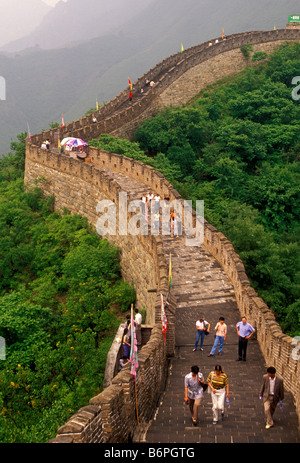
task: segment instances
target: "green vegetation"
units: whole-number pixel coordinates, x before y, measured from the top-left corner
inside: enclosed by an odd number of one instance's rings
[[[119,250],[97,235],[84,218],[64,212],[53,212],[53,198],[44,198],[39,188],[25,189],[23,178],[25,143],[26,133],[18,135],[18,141],[11,144],[13,151],[0,161],[0,335],[6,342],[6,359],[0,359],[0,443],[19,442],[46,442],[56,435],[57,429],[67,421],[70,416],[83,406],[88,404],[89,399],[101,391],[107,354],[123,311],[127,310],[135,298],[134,288],[121,280],[119,257]]]
[[[300,305],[299,301],[300,249],[299,243],[300,231],[299,221],[300,209],[299,193],[300,177],[299,151],[300,147],[300,102],[292,100],[292,78],[300,73],[300,43],[283,46],[271,56],[269,61],[254,68],[248,68],[241,74],[211,87],[203,92],[189,104],[179,108],[168,108],[144,122],[136,132],[135,141],[132,145],[127,141],[116,140],[104,134],[95,144],[101,148],[129,156],[151,165],[163,173],[185,199],[205,200],[205,218],[224,233],[234,246],[244,263],[247,274],[253,286],[275,314],[284,332],[293,336],[300,334]]]

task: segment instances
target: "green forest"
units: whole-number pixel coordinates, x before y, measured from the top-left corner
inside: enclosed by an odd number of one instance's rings
[[[43,443],[56,436],[58,428],[66,422],[70,416],[83,406],[87,405],[90,398],[99,393],[102,389],[107,354],[120,322],[124,322],[125,312],[135,300],[135,289],[121,279],[119,249],[98,236],[91,228],[85,218],[65,212],[53,212],[53,198],[45,198],[38,187],[26,188],[24,184],[25,133],[18,135],[17,141],[11,144],[12,152],[0,160],[0,335],[5,341],[5,359],[0,359],[0,443]]]
[[[292,79],[300,74],[300,43],[284,45],[265,61],[266,55],[251,54],[251,44],[242,50],[250,64],[241,74],[220,81],[207,89],[184,106],[167,108],[145,122],[137,129],[133,142],[104,135],[89,143],[94,146],[131,157],[151,165],[164,174],[179,192],[184,199],[205,200],[205,218],[228,238],[242,259],[251,283],[259,295],[272,310],[285,333],[293,336],[300,335],[300,281],[300,227],[299,223],[300,205],[299,197],[300,179],[300,100],[292,97]]]

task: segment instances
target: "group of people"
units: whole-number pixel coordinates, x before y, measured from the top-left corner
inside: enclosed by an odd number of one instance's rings
[[[185,402],[189,404],[193,424],[197,426],[199,407],[203,398],[204,391],[208,388],[211,393],[213,417],[213,424],[218,424],[219,412],[224,420],[225,406],[225,398],[229,405],[229,384],[227,375],[222,369],[221,365],[217,364],[212,372],[210,372],[205,382],[203,374],[199,372],[199,366],[193,365],[189,374],[185,376],[184,384],[185,390]],[[283,377],[276,375],[276,369],[272,366],[267,369],[267,373],[263,377],[259,397],[263,402],[266,421],[266,430],[274,425],[273,417],[278,401],[282,406],[282,401],[284,397]],[[246,357],[248,341],[255,331],[254,327],[248,322],[246,317],[242,317],[240,322],[236,323],[236,329],[238,337],[238,356],[237,361],[246,361]],[[227,328],[224,317],[220,317],[218,322],[214,328],[216,334],[213,345],[207,357],[213,357],[219,345],[218,355],[222,355],[223,348],[227,333]],[[193,351],[196,351],[200,341],[200,350],[203,351],[204,340],[206,335],[210,333],[210,323],[206,321],[204,316],[201,316],[196,323],[197,334]]]
[[[155,86],[155,82],[152,80],[146,79],[145,82],[145,86],[148,87],[153,88]],[[132,85],[130,85],[129,97],[129,101],[132,102],[133,96]],[[140,90],[140,93],[142,94],[144,93],[144,89],[143,86]]]
[[[209,387],[212,401],[213,423],[217,425],[220,413],[223,421],[225,414],[225,399],[228,406],[229,404],[229,383],[227,374],[223,370],[221,365],[217,364],[212,372],[210,372],[205,383],[204,376],[199,370],[198,365],[193,365],[190,372],[185,376],[184,383],[185,394],[184,399],[189,405],[192,421],[194,426],[198,425],[199,413],[199,409],[204,395],[204,391]],[[276,374],[276,370],[273,366],[269,366],[263,378],[259,394],[259,399],[263,401],[264,410],[266,422],[265,428],[269,429],[274,426],[273,415],[279,402],[282,409],[282,402],[284,398],[284,388],[282,376]]]
[[[50,143],[49,139],[45,139],[47,140],[43,141],[41,147],[45,149],[48,149],[49,151],[50,147]]]
[[[191,367],[191,372],[185,376],[184,384],[185,390],[185,403],[189,403],[190,410],[192,417],[192,421],[195,426],[198,424],[198,418],[199,408],[202,401],[205,390],[209,387],[211,391],[213,418],[213,424],[218,424],[219,412],[220,409],[222,419],[224,418],[225,404],[225,397],[229,402],[229,384],[227,375],[223,371],[221,365],[216,365],[214,371],[210,372],[205,383],[203,374],[199,372],[199,368],[196,364]]]
[[[255,328],[248,322],[246,317],[242,317],[240,322],[236,323],[236,329],[238,337],[238,356],[237,361],[246,361],[246,357],[248,342],[250,338],[255,332]],[[226,339],[227,333],[227,326],[225,323],[225,319],[221,316],[218,322],[215,326],[215,337],[213,345],[208,355],[209,357],[214,356],[216,350],[219,344],[218,355],[222,355],[224,343]],[[200,340],[200,350],[203,351],[203,347],[205,335],[210,334],[210,323],[206,321],[204,315],[197,320],[196,325],[197,334],[193,351],[196,351]]]
[[[145,192],[141,198],[141,209],[148,223],[151,212],[154,214],[152,223],[154,231],[158,233],[162,227],[167,235],[169,233],[171,234],[169,235],[179,237],[182,233],[182,222],[181,215],[175,211],[173,207],[170,207],[170,199],[168,195],[164,195],[164,198],[162,199],[159,194],[155,194],[150,191],[147,195]]]
[[[124,329],[122,338],[123,354],[120,360],[119,365],[119,371],[128,363],[130,358],[131,344],[131,315],[126,315],[126,321],[124,325]],[[142,320],[142,315],[136,307],[135,312],[134,324],[136,336],[137,346],[138,350],[142,345],[142,334],[141,330]]]

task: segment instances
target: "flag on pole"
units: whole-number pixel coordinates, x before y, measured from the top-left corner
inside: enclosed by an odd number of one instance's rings
[[[136,380],[136,372],[139,366],[137,352],[138,352],[137,345],[135,326],[133,315],[133,305],[131,305],[131,347],[130,354],[131,370],[130,372],[134,377]]]
[[[181,53],[183,53],[184,49],[182,42],[181,45]]]
[[[129,77],[128,78],[128,83],[130,87],[131,91],[132,89],[132,83]]]
[[[28,130],[28,137],[31,142],[31,134],[28,122],[27,124]]]
[[[163,296],[162,292],[161,295],[161,316],[162,330],[164,337],[165,341],[166,341],[167,323],[167,318],[165,312]]]
[[[171,254],[170,252],[169,261],[169,291],[171,290],[172,282],[172,263]]]
[[[62,122],[61,125],[63,129],[65,125],[64,122],[64,118],[62,113]]]
[[[97,99],[96,100],[96,109],[98,112],[99,107]]]
[[[224,27],[222,30],[222,39],[224,39]]]
[[[274,30],[276,30],[276,26],[274,24]]]
[[[58,143],[59,155],[61,152],[61,144],[60,139],[58,139]]]

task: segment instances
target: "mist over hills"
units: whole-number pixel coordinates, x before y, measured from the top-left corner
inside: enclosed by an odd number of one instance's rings
[[[64,47],[48,49],[27,49],[11,54],[0,54],[0,74],[6,79],[6,101],[0,101],[0,154],[8,151],[11,138],[15,138],[16,134],[27,129],[27,123],[32,134],[47,128],[50,122],[60,122],[62,112],[66,122],[79,118],[97,102],[108,101],[127,86],[128,75],[133,81],[165,57],[179,51],[181,42],[186,48],[221,35],[222,29],[228,34],[250,30],[272,30],[275,24],[278,29],[285,27],[289,14],[298,14],[298,0],[254,0],[249,4],[239,0],[146,0],[142,9],[134,8],[134,4],[142,3],[138,0],[110,0],[110,8],[125,4],[128,8],[120,18],[113,9],[105,14],[106,22],[97,32],[100,36],[94,37],[95,27],[91,25],[105,2],[101,0],[70,0],[66,3],[61,2],[43,19],[48,21],[52,18],[52,27],[59,37],[59,28],[55,28],[54,14],[73,4],[74,9],[69,11],[68,18],[74,17],[80,2],[85,5],[80,21],[90,30],[90,35],[85,31],[87,41],[77,38],[79,43],[73,46],[69,43]],[[62,38],[57,41],[62,44]]]
[[[42,1],[44,0],[28,0],[24,1],[16,0],[0,0],[1,27],[0,30],[0,47],[1,47],[10,42],[21,38],[26,35],[34,31],[35,28],[40,24],[43,19],[52,9],[52,8]]]
[[[3,47],[3,51],[14,52],[33,47],[45,49],[50,49],[68,46],[97,37],[104,36],[132,18],[155,0],[109,0],[69,0],[66,2],[61,1],[46,15],[45,15],[41,23],[29,34],[20,39],[7,44]],[[34,0],[38,2],[42,0]]]

